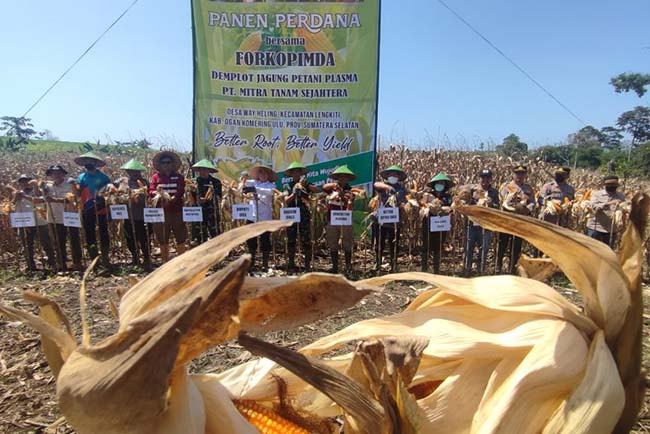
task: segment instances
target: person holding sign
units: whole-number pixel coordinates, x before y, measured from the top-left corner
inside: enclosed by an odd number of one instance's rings
[[[61,266],[64,272],[67,268],[67,255],[66,242],[69,234],[74,271],[82,271],[82,256],[79,227],[66,227],[64,224],[64,212],[77,212],[73,204],[70,204],[69,195],[73,192],[72,181],[66,181],[65,176],[69,173],[60,165],[53,165],[48,167],[45,174],[52,179],[44,185],[44,196],[47,207],[47,218],[54,235]]]
[[[382,182],[374,182],[374,188],[379,192],[380,208],[394,208],[397,212],[400,219],[399,212],[400,207],[407,203],[407,190],[404,185],[407,175],[398,165],[393,165],[380,172],[380,176],[386,181]],[[395,272],[396,268],[401,228],[400,222],[382,224],[381,218],[379,218],[378,225],[378,238],[376,248],[376,266],[377,272],[381,270],[382,259],[386,240],[388,243],[389,253],[391,268],[391,272]]]
[[[447,234],[450,230],[450,216],[452,201],[452,196],[449,191],[453,185],[452,179],[443,173],[439,173],[431,179],[427,186],[431,190],[425,194],[423,200],[427,208],[427,212],[425,217],[422,221],[422,262],[421,267],[423,272],[428,271],[428,264],[430,256],[433,255],[433,266],[435,274],[439,274],[443,248]]]
[[[327,194],[328,212],[328,224],[326,230],[326,238],[332,262],[332,267],[331,272],[337,275],[339,268],[339,240],[342,240],[342,245],[345,257],[345,267],[347,275],[352,272],[352,251],[354,239],[354,231],[351,219],[351,215],[355,197],[355,192],[348,183],[356,179],[356,175],[345,165],[338,168],[330,174],[330,178],[337,181],[323,185],[323,191]],[[343,215],[339,212],[345,212],[348,216],[348,220],[343,222]],[[335,221],[334,218],[341,218],[341,221]]]
[[[99,192],[110,183],[110,178],[99,169],[107,164],[98,156],[92,152],[88,152],[74,159],[75,163],[85,168],[85,172],[79,175],[77,182],[83,208],[82,214],[83,224],[89,256],[93,259],[98,256],[97,240],[96,235],[96,227],[99,227],[99,232],[101,248],[101,263],[106,267],[110,266],[109,257],[109,240],[107,214],[107,209],[105,199],[99,195]]]
[[[180,157],[172,151],[159,151],[153,158],[153,165],[157,172],[153,174],[149,189],[149,195],[154,203],[154,207],[164,209],[164,223],[154,223],[154,232],[160,244],[162,263],[169,261],[169,242],[172,231],[175,238],[177,252],[179,256],[186,251],[187,230],[182,216],[183,200],[185,189],[185,180],[178,172],[182,165]]]
[[[211,238],[217,237],[220,218],[219,207],[223,194],[221,181],[212,175],[219,171],[209,159],[203,159],[192,166],[192,170],[198,173],[196,180],[196,190],[190,192],[195,203],[199,205],[202,209],[202,222],[192,222],[192,234],[193,242],[197,244],[207,240],[208,236]]]
[[[124,231],[127,246],[132,256],[132,265],[140,265],[138,249],[142,253],[144,271],[151,271],[151,260],[149,250],[149,239],[144,221],[144,210],[146,203],[149,182],[141,176],[146,169],[140,162],[135,159],[131,159],[119,168],[128,174],[129,199],[128,208],[129,214],[129,218],[124,221]]]
[[[252,220],[248,220],[247,223],[272,220],[273,218],[273,201],[277,174],[269,167],[261,165],[253,166],[248,172],[248,176],[253,179],[245,182],[243,193],[253,195],[249,205],[252,207]],[[265,232],[259,236],[262,255],[262,268],[265,272],[269,267],[268,262],[271,250],[271,236],[270,232]],[[255,268],[255,262],[258,245],[258,236],[247,240],[247,245],[251,255],[251,269]]]
[[[527,175],[527,166],[519,164],[513,168],[513,174],[512,181],[503,184],[499,191],[502,209],[506,211],[528,216],[533,212],[535,205],[534,191],[530,185],[526,183]],[[520,238],[509,234],[499,233],[496,262],[496,273],[501,274],[503,259],[508,249],[510,253],[509,274],[516,274],[516,266],[521,252],[523,240]]]
[[[477,271],[480,276],[486,266],[488,252],[492,237],[492,231],[487,230],[468,219],[465,271],[467,275],[471,272],[473,261],[474,250],[477,245],[478,249]],[[469,189],[469,205],[473,205],[494,208],[499,208],[499,193],[492,185],[493,176],[491,169],[482,169],[479,173],[480,180],[479,184],[471,185]]]
[[[34,215],[35,226],[19,228],[19,234],[25,250],[28,271],[36,271],[36,266],[34,256],[34,242],[37,237],[47,257],[47,261],[52,271],[57,272],[57,267],[54,251],[51,242],[48,229],[45,210],[39,204],[45,203],[37,183],[33,178],[23,174],[15,181],[18,185],[19,189],[15,191],[14,196],[15,209],[17,213],[30,213]]]
[[[288,271],[294,272],[296,268],[295,263],[296,248],[298,235],[300,232],[300,239],[304,257],[304,262],[305,272],[309,272],[311,268],[311,257],[312,253],[310,228],[311,224],[309,205],[310,197],[310,193],[316,193],[320,190],[315,186],[307,181],[306,175],[309,170],[298,162],[293,162],[283,171],[286,176],[291,177],[291,181],[284,186],[284,202],[288,208],[299,208],[300,222],[287,228],[288,248]]]

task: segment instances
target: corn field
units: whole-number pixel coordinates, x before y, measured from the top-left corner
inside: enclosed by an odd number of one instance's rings
[[[441,150],[411,150],[403,146],[390,146],[388,150],[378,152],[377,171],[394,164],[400,165],[408,175],[406,185],[410,193],[408,202],[402,209],[402,238],[399,246],[398,265],[401,270],[412,270],[420,264],[421,234],[424,187],[431,177],[440,172],[448,174],[454,181],[453,193],[455,206],[461,206],[466,198],[464,186],[478,182],[478,172],[486,167],[493,171],[493,186],[498,187],[511,179],[511,169],[516,162],[528,165],[528,183],[538,192],[546,182],[552,181],[555,166],[536,160],[515,161],[494,154]],[[32,154],[3,156],[3,168],[0,174],[0,262],[4,267],[15,268],[20,266],[24,260],[20,240],[10,226],[8,213],[12,211],[11,192],[15,185],[12,181],[23,172],[43,180],[46,167],[51,164],[63,164],[76,179],[77,172],[71,160],[77,155],[73,153],[62,153],[53,158]],[[600,188],[603,173],[579,169],[571,172],[569,183],[576,188],[576,201],[561,206],[557,211],[568,215],[569,228],[583,233],[589,212],[586,200],[592,190]],[[463,273],[463,260],[468,225],[466,217],[452,212],[452,229],[446,240],[444,266],[445,274]],[[242,192],[239,180],[221,179],[224,186],[223,199],[219,205],[220,233],[241,226],[244,222],[232,220],[232,205],[244,203],[250,199]],[[315,258],[327,263],[327,250],[324,232],[326,211],[325,194],[314,195],[310,203],[312,219],[310,232],[314,245],[312,249]],[[371,219],[365,218],[356,244],[354,259],[356,269],[362,274],[372,274],[374,260],[373,239],[371,235],[376,229],[371,223]],[[117,168],[129,158],[125,155],[109,155],[104,157],[108,165],[102,170],[117,183],[103,192],[109,204],[126,203],[131,193],[118,180],[124,175]],[[128,256],[123,235],[123,222],[110,221],[111,260],[116,263]],[[274,234],[272,262],[277,270],[284,268],[287,249],[285,232],[281,231]],[[621,179],[621,189],[630,199],[635,192],[650,191],[650,182],[643,179]],[[616,240],[620,240],[629,210],[629,200],[621,204],[616,227]],[[184,156],[183,174],[187,177],[186,205],[192,205],[190,191],[196,188],[190,178],[188,157]],[[367,196],[357,200],[355,208],[371,210],[374,199]],[[493,269],[496,238],[494,236],[488,259],[487,274]],[[150,180],[152,168],[147,159],[152,156],[145,153],[141,157],[149,171],[142,176]],[[277,219],[282,202],[278,197],[274,204],[274,214]],[[547,211],[545,206],[538,206],[533,215],[540,215]],[[646,269],[650,258],[646,241]],[[529,246],[523,250],[529,254],[534,254]],[[151,243],[155,245],[155,241],[151,235]]]

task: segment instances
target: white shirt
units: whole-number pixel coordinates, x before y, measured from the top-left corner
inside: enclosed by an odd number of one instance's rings
[[[35,214],[36,224],[38,226],[48,225],[45,219],[45,211],[42,205],[40,204],[35,205],[32,201],[29,200],[24,197],[16,201],[15,207],[16,212],[32,212]],[[23,192],[25,196],[33,197],[33,191],[27,193]]]
[[[253,221],[265,221],[273,219],[273,195],[276,184],[269,181],[263,182],[255,180],[254,183],[258,196],[257,205],[254,199],[249,202],[252,208]]]
[[[67,193],[71,193],[71,185],[65,181],[58,185],[53,182],[48,182],[44,189],[44,193],[45,197],[49,197],[57,199],[63,199]],[[63,224],[63,211],[70,211],[65,208],[63,203],[51,202],[48,207],[47,219],[49,223]]]

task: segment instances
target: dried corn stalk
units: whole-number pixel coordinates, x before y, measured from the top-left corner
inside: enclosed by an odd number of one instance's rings
[[[264,410],[290,397],[298,415],[298,426],[311,432],[328,432],[319,419],[342,414],[346,433],[485,432],[585,432],[626,432],[632,426],[642,400],[644,383],[640,373],[642,236],[650,207],[650,198],[639,195],[634,200],[620,258],[603,244],[544,222],[480,207],[458,208],[486,228],[520,235],[546,253],[571,280],[585,300],[585,314],[544,283],[511,275],[465,279],[416,273],[386,276],[352,284],[340,277],[313,273],[298,279],[247,279],[248,258],[244,257],[206,278],[206,271],[246,238],[285,226],[284,222],[263,223],[235,229],[173,260],[132,287],[121,300],[119,333],[95,345],[77,345],[51,301],[36,300],[39,305],[49,307],[47,320],[6,307],[0,307],[1,313],[32,325],[63,362],[56,382],[59,405],[68,422],[80,433],[259,433],[237,408],[248,402],[246,415],[274,423],[285,423]],[[327,316],[360,300],[372,286],[399,279],[423,280],[437,287],[421,294],[404,312],[393,316],[362,321],[305,347],[298,353],[240,334],[240,342],[252,351],[275,361],[259,359],[217,375],[187,375],[187,364],[202,352],[241,333],[284,329]],[[354,352],[328,361],[314,358],[352,341],[361,341]]]

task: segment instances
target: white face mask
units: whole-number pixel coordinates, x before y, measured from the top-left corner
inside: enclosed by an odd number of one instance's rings
[[[435,191],[440,192],[444,191],[445,187],[445,185],[440,183],[438,183],[434,185],[434,187]]]
[[[397,184],[398,182],[398,177],[394,176],[391,176],[387,178],[387,182],[390,184]]]

